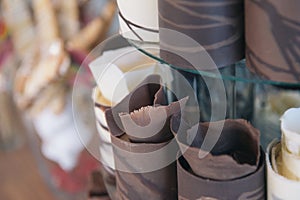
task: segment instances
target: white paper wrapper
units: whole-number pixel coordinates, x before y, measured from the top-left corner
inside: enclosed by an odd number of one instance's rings
[[[148,42],[159,42],[158,25],[158,0],[117,0],[118,6],[120,12],[119,17],[120,31],[122,35],[126,38],[134,40],[141,40]],[[144,30],[147,29],[152,29],[150,30]],[[134,25],[140,26],[138,27]]]
[[[34,118],[33,122],[36,130],[42,141],[42,152],[44,156],[48,159],[53,161],[59,164],[61,168],[67,171],[72,170],[76,166],[78,158],[81,152],[85,148],[82,144],[87,144],[90,140],[92,135],[89,131],[88,127],[86,127],[86,133],[81,133],[80,138],[77,132],[73,118],[71,98],[70,97],[68,101],[64,111],[58,115],[53,113],[51,109],[46,109],[42,111],[39,115]]]

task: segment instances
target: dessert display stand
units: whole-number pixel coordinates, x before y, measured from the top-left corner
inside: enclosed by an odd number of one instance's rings
[[[291,83],[268,80],[257,76],[249,71],[244,60],[238,62],[220,69],[220,75],[207,71],[184,69],[179,66],[171,65],[159,56],[160,51],[160,47],[158,43],[141,42],[123,38],[122,36],[113,36],[115,37],[95,49],[86,60],[89,61],[101,55],[104,51],[129,46],[133,47],[141,53],[159,63],[167,69],[171,69],[179,72],[186,78],[193,88],[200,106],[200,121],[211,121],[211,107],[213,99],[211,99],[209,92],[206,86],[206,81],[213,82],[217,80],[224,83],[226,95],[226,113],[225,118],[236,119],[242,118],[250,122],[256,128],[260,130],[261,136],[261,145],[265,151],[270,142],[275,139],[280,137],[280,118],[284,111],[291,107],[300,106],[300,83]],[[182,91],[181,85],[176,84],[176,73],[172,73],[173,81],[171,87],[178,91]],[[92,96],[92,87],[86,89],[89,89]],[[116,194],[109,194],[111,198]],[[112,187],[111,183],[105,183]],[[174,100],[170,97],[170,101]],[[213,103],[219,103],[217,101]],[[89,105],[92,107],[95,105]]]
[[[205,110],[211,104],[209,95],[206,91],[204,82],[202,77],[206,77],[206,80],[222,80],[224,84],[226,92],[227,108],[226,118],[230,118],[234,119],[241,118],[245,119],[251,122],[254,126],[260,130],[261,134],[261,144],[264,150],[266,150],[268,144],[273,140],[280,137],[281,133],[280,128],[280,118],[284,111],[292,107],[300,107],[300,82],[296,83],[284,82],[268,80],[258,76],[249,71],[244,60],[242,60],[233,65],[227,66],[220,69],[220,75],[207,71],[184,69],[179,66],[175,66],[167,62],[159,56],[159,44],[138,42],[136,41],[128,40],[130,44],[142,53],[150,57],[160,63],[162,63],[171,68],[177,70],[181,73],[191,82],[197,81],[194,88],[198,99],[200,110],[200,119],[204,121],[210,121],[209,109]],[[176,85],[176,76],[173,78]],[[181,87],[175,85],[174,87]]]

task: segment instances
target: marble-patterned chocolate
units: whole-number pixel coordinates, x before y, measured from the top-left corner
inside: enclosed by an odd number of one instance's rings
[[[169,34],[164,34],[162,30],[169,29],[182,33],[190,37],[196,41],[207,51],[218,67],[226,66],[234,63],[244,58],[244,1],[240,0],[187,0],[159,0],[159,16],[160,38],[160,44],[163,49],[165,44],[165,46],[174,46],[174,49],[183,47],[179,45],[180,41],[172,41]],[[190,64],[180,57],[164,50],[161,50],[161,57],[169,63],[178,66],[186,68],[191,68]],[[196,47],[191,47],[187,46],[186,51],[200,53],[204,50]]]
[[[151,199],[155,200],[172,199],[176,199],[177,195],[176,156],[178,149],[177,143],[173,139],[173,135],[170,129],[170,119],[173,113],[178,113],[180,110],[180,101],[175,102],[168,105],[162,87],[160,83],[161,79],[158,75],[150,75],[140,85],[117,104],[110,109],[106,110],[105,114],[110,132],[113,146],[114,158],[116,167],[117,187],[118,199]],[[166,115],[159,115],[159,113],[152,113],[152,111],[158,111],[158,109],[165,111]],[[154,125],[161,124],[157,133],[152,120],[154,120]],[[134,123],[124,120],[130,117]],[[154,133],[149,138],[147,133]],[[165,162],[171,158],[171,162]]]
[[[260,156],[260,143],[259,139],[260,135],[259,131],[252,126],[246,120],[240,119],[228,119],[224,121],[200,123],[189,128],[189,125],[185,124],[180,115],[173,115],[171,122],[172,130],[177,137],[176,138],[182,152],[183,156],[190,166],[193,173],[198,176],[214,180],[221,181],[237,179],[248,175],[256,171],[259,164]],[[224,124],[220,136],[212,150],[206,150],[201,146],[207,137],[208,129],[211,130],[210,134],[214,134],[213,138],[217,137],[218,127],[222,124]],[[199,157],[199,153],[204,153],[208,155],[202,158]]]
[[[250,70],[263,78],[276,81],[280,81],[294,83],[300,83],[300,11],[299,13],[300,4],[300,0],[291,0],[287,1],[277,0],[247,0],[245,4],[246,42],[246,55],[247,65]]]
[[[261,149],[261,155],[259,164],[257,170],[253,173],[247,176],[238,179],[221,181],[209,180],[209,179],[197,176],[193,173],[192,173],[190,168],[183,156],[178,159],[177,163],[178,185],[178,199],[181,200],[197,199],[204,200],[248,200],[246,199],[264,200],[266,199],[265,194],[265,158],[264,153]]]

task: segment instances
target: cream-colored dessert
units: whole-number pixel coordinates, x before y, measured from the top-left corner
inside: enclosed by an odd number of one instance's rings
[[[281,199],[298,200],[300,195],[300,126],[299,122],[300,114],[300,108],[291,108],[285,112],[281,118],[281,124],[282,138],[281,142],[273,142],[269,145],[267,155],[268,191],[268,199],[274,200]]]
[[[299,121],[300,117],[300,108],[292,108],[288,110],[287,110],[281,118],[282,143],[282,149],[281,147],[282,155],[282,159],[284,168],[290,173],[288,174],[292,174],[291,178],[294,180],[300,181],[300,125]]]
[[[119,11],[119,17],[120,31],[122,35],[126,38],[134,40],[150,42],[159,42],[158,27],[158,0],[117,0]]]
[[[298,200],[300,195],[300,183],[299,181],[291,180],[290,178],[291,174],[287,171],[284,168],[281,148],[282,150],[281,144],[278,142],[274,141],[269,145],[266,156],[267,168],[267,188],[268,194],[267,199],[270,200],[286,199],[291,200]]]

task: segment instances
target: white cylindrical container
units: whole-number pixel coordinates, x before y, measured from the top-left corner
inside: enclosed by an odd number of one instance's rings
[[[119,11],[119,16],[120,32],[125,38],[133,40],[148,42],[155,42],[155,43],[159,42],[158,27],[158,0],[117,0]]]

